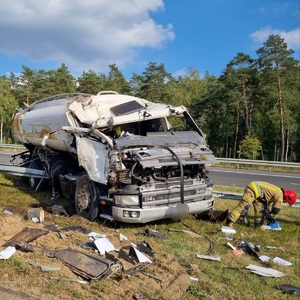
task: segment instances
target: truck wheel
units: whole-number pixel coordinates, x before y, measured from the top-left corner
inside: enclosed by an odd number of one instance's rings
[[[76,186],[75,197],[75,206],[77,214],[91,221],[95,221],[99,218],[100,210],[100,204],[98,198],[98,192],[97,188],[95,184],[87,175],[82,175],[79,179]]]

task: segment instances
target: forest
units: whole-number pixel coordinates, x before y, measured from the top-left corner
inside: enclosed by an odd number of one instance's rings
[[[214,152],[217,157],[230,158],[239,158],[280,161],[300,162],[300,66],[299,61],[293,57],[294,51],[288,48],[287,44],[280,35],[270,35],[260,48],[256,50],[257,58],[252,58],[247,53],[238,52],[226,66],[219,77],[206,73],[202,75],[197,69],[190,67],[186,76],[175,78],[166,70],[163,63],[149,62],[142,74],[133,73],[130,79],[126,80],[116,64],[109,65],[109,70],[106,74],[92,70],[84,71],[80,77],[74,79],[65,63],[55,70],[34,70],[23,65],[20,76],[13,73],[8,76],[0,76],[0,143],[13,143],[10,132],[12,115],[16,112],[17,108],[27,106],[36,101],[51,96],[64,93],[81,93],[96,94],[102,90],[109,90],[144,98],[151,101],[176,105],[184,105],[188,108],[205,134],[209,146]]]

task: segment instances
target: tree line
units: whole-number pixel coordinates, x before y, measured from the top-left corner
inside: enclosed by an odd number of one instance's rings
[[[84,71],[79,78],[74,78],[70,73],[67,66],[63,64],[57,70],[33,70],[23,65],[20,77],[12,73],[8,76],[0,76],[0,142],[10,142],[11,117],[19,106],[27,106],[38,100],[61,93],[81,93],[96,94],[102,90],[112,90],[122,94],[134,95],[155,102],[159,102],[175,105],[183,105],[188,107],[197,122],[206,134],[207,142],[217,157],[260,159],[267,160],[300,162],[300,62],[292,56],[294,51],[288,48],[283,38],[279,35],[271,35],[256,52],[257,58],[252,58],[247,54],[240,52],[228,63],[219,77],[206,73],[202,77],[197,69],[190,67],[186,75],[176,78],[167,72],[163,63],[150,62],[142,74],[133,73],[130,80],[126,80],[116,64],[109,65],[109,73],[97,73],[92,70]]]

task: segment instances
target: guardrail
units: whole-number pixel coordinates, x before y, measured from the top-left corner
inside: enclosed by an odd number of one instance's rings
[[[27,148],[23,146],[25,145],[19,144],[0,144],[0,150],[16,150],[14,151],[26,149]]]
[[[217,158],[217,161],[221,163],[235,164],[237,169],[238,169],[240,165],[253,165],[266,166],[272,168],[272,167],[289,168],[296,168],[300,169],[300,163],[285,162],[273,161],[254,160],[244,159],[221,158]]]

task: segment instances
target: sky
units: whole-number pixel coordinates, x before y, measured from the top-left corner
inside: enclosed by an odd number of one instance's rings
[[[97,73],[107,73],[109,64],[116,64],[126,79],[130,79],[133,73],[142,74],[150,62],[163,63],[167,72],[175,76],[185,76],[190,68],[196,68],[202,76],[207,72],[212,75],[220,76],[229,62],[241,51],[256,59],[256,52],[271,34],[279,34],[287,44],[289,49],[293,49],[295,58],[300,60],[300,7],[299,0],[161,0],[1,0],[0,15],[0,76],[5,75],[9,77],[11,72],[20,75],[23,66],[36,70],[47,70],[57,69],[64,63],[74,77],[80,77],[84,71],[92,70]]]

